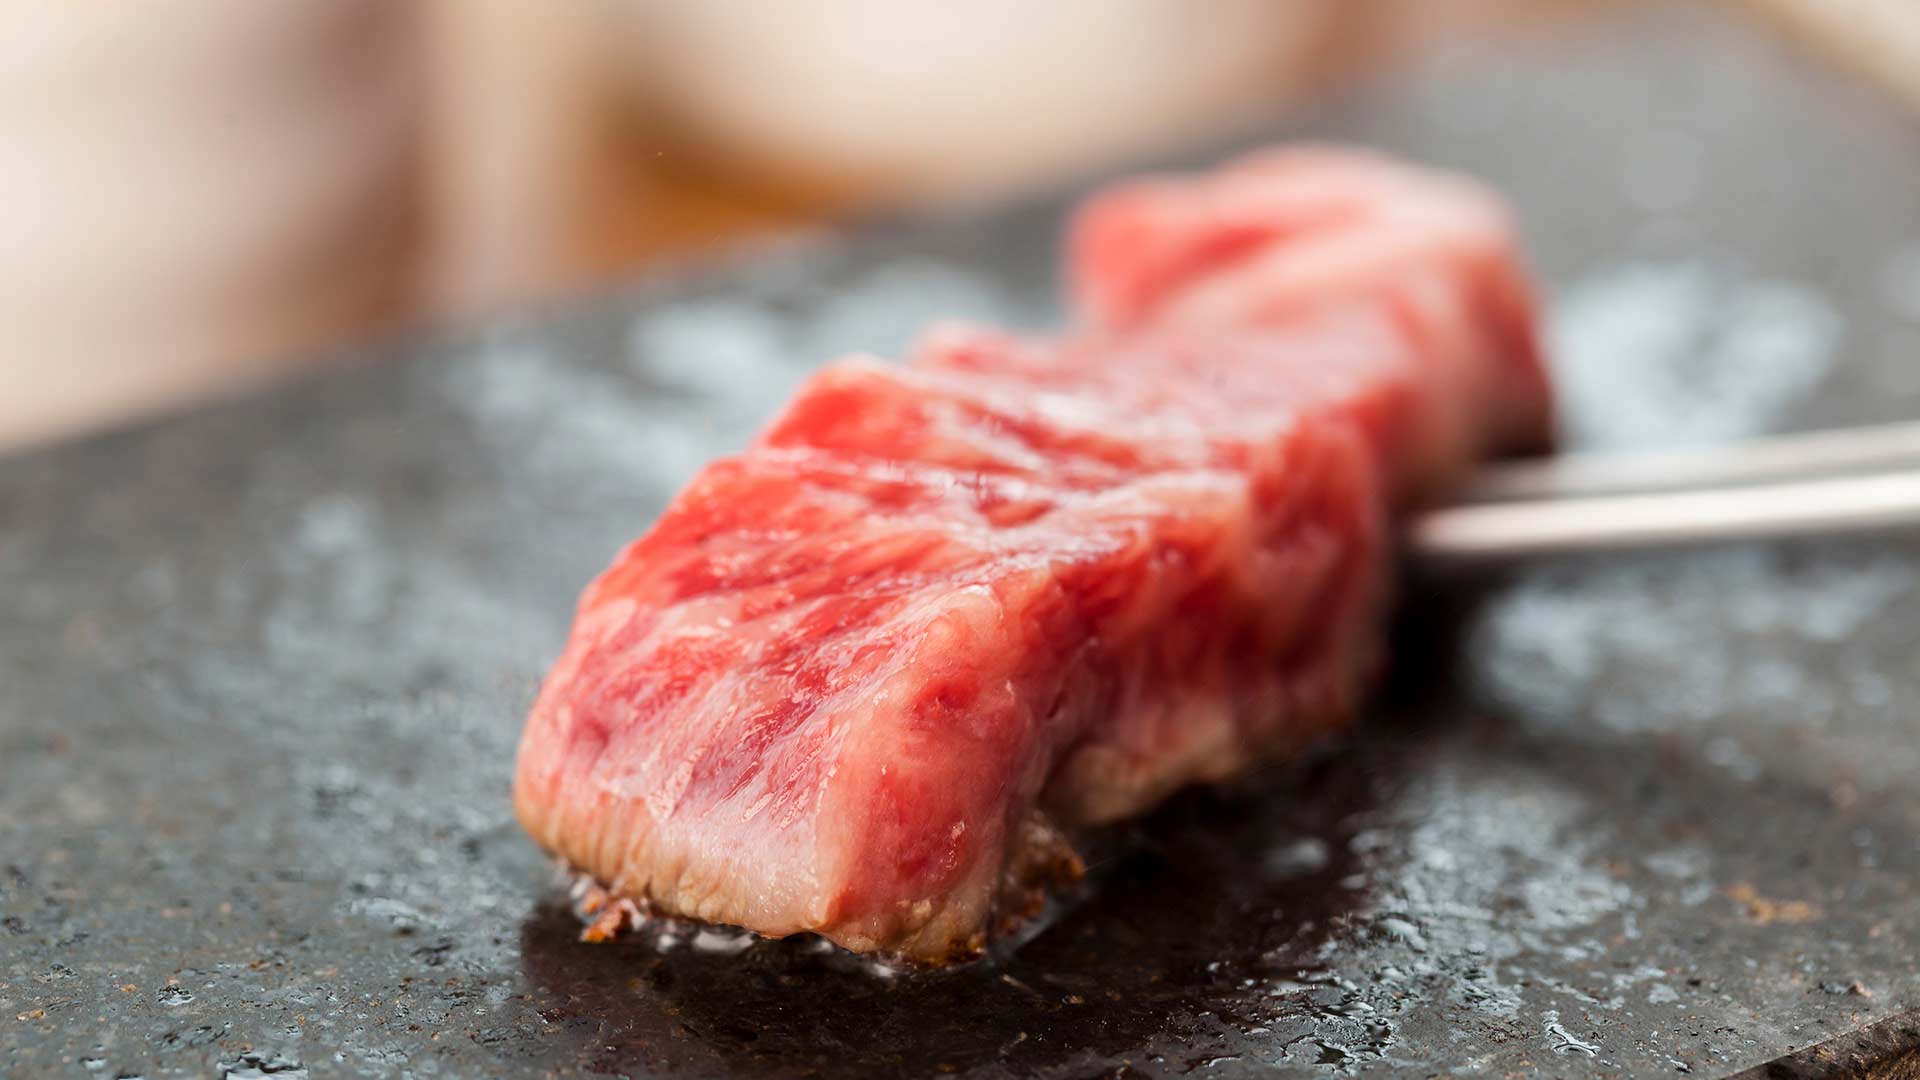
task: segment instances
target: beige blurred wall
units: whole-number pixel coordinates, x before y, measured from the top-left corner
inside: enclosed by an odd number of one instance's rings
[[[418,43],[411,9],[374,0],[248,4],[221,0],[175,0],[160,11],[112,5],[11,5],[0,49],[0,142],[6,149],[0,184],[0,448],[151,411],[271,375],[301,362],[289,351],[317,347],[406,306],[417,222]]]
[[[969,5],[907,0],[579,0],[557,4],[480,0],[174,0],[164,8],[17,4],[0,47],[0,139],[11,167],[0,169],[0,451],[158,411],[345,355],[343,343],[391,332],[396,323],[463,318],[580,289],[642,263],[877,202],[983,198],[1218,131],[1290,104],[1374,65],[1466,36],[1529,31],[1637,0],[1444,0],[1368,3],[1249,0],[977,0]],[[1753,0],[1806,36],[1920,94],[1920,15],[1909,0]]]

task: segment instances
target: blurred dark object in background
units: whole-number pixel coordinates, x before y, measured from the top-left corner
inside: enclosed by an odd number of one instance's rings
[[[295,0],[266,7],[232,0],[183,0],[163,20],[66,6],[18,13],[0,58],[0,132],[17,167],[0,174],[0,450],[165,409],[311,363],[399,323],[449,318],[552,297],[630,271],[641,263],[859,209],[931,201],[978,201],[1260,123],[1367,70],[1482,36],[1555,27],[1628,0],[1474,0],[1378,5],[1162,0],[1069,0],[1042,6],[999,0],[961,6],[854,0],[770,0],[747,7],[658,0],[527,6],[506,0]],[[1750,0],[1920,100],[1920,14],[1900,0]]]

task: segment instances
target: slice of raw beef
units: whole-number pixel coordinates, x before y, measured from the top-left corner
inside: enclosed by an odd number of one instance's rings
[[[1547,409],[1523,278],[1502,224],[1498,244],[1454,219],[1499,223],[1497,208],[1472,188],[1362,156],[1319,151],[1237,165],[1211,178],[1153,181],[1098,198],[1080,218],[1074,272],[1089,325],[1059,342],[951,326],[929,336],[905,366],[855,358],[822,368],[744,454],[709,465],[584,594],[567,648],[545,682],[522,739],[515,796],[522,821],[539,841],[619,895],[654,910],[782,935],[811,930],[848,947],[936,964],[975,954],[992,933],[1033,911],[1047,887],[1073,875],[1072,832],[1142,812],[1173,791],[1297,751],[1347,722],[1378,665],[1393,507],[1445,484],[1482,452],[1542,439]],[[1358,220],[1446,226],[1421,243],[1333,242]],[[1308,243],[1327,253],[1316,302],[1288,253]]]

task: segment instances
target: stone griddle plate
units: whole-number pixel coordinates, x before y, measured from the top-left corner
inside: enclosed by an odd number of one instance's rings
[[[249,401],[0,463],[0,1075],[321,1076],[347,1072],[435,1075],[1216,1077],[1367,1072],[1588,1075],[1723,1074],[1874,1027],[1898,1052],[1919,999],[1920,546],[1899,542],[1737,548],[1526,568],[1498,580],[1412,588],[1399,672],[1376,717],[1334,755],[1232,792],[1187,795],[1141,826],[1094,893],[1006,964],[936,978],[880,980],[803,949],[704,938],[585,947],[506,801],[513,746],[537,679],[561,642],[574,593],[706,457],[736,444],[809,364],[842,349],[890,350],[936,315],[1048,322],[1058,199],[983,216],[882,227],[847,246],[774,248],[698,280],[645,284],[571,309],[409,347]],[[1306,130],[1377,143],[1483,174],[1514,195],[1553,292],[1572,429],[1586,445],[1646,444],[1920,414],[1920,132],[1890,105],[1708,9],[1666,6],[1513,54],[1462,56],[1348,98]]]

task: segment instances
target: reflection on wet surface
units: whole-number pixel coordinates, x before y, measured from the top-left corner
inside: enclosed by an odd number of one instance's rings
[[[883,974],[818,941],[767,942],[700,948],[684,929],[642,929],[608,945],[582,946],[577,916],[558,899],[532,913],[519,943],[526,974],[552,1003],[541,1014],[556,1025],[588,1030],[599,1051],[593,1068],[610,1074],[723,1067],[734,1074],[867,1076],[932,1075],[994,1064],[1067,1071],[1086,1061],[1090,1075],[1122,1075],[1092,1063],[1125,1058],[1156,1074],[1219,1068],[1247,1059],[1255,1045],[1264,1059],[1335,1065],[1377,1059],[1392,1046],[1393,1027],[1351,980],[1324,963],[1329,940],[1352,933],[1352,917],[1368,889],[1359,830],[1397,785],[1407,754],[1330,755],[1229,790],[1187,792],[1147,820],[1096,840],[1092,884],[1021,948],[956,972]],[[1424,946],[1414,925],[1389,918],[1376,929],[1411,946]]]
[[[1288,798],[1202,793],[1183,798],[1113,845],[1123,852],[1098,869],[1091,893],[1012,955],[949,974],[876,975],[809,943],[760,942],[733,956],[681,945],[662,950],[645,934],[595,948],[578,944],[579,921],[558,902],[542,909],[525,923],[520,946],[529,980],[559,1000],[549,1020],[599,1028],[607,1072],[632,1071],[669,1064],[685,1068],[706,1057],[733,1070],[884,1076],[930,1074],[1003,1059],[1032,1067],[1065,1064],[1085,1054],[1114,1055],[1156,1043],[1181,1043],[1211,1027],[1254,1031],[1318,1001],[1334,1007],[1344,995],[1338,979],[1318,968],[1317,950],[1357,901],[1349,832],[1353,813],[1370,805],[1377,781],[1348,768],[1317,766],[1287,778]]]
[[[546,1021],[595,1050],[594,1070],[627,1075],[901,1076],[950,1073],[1076,1077],[1310,1074],[1415,1066],[1450,1042],[1465,1065],[1497,1055],[1574,1070],[1713,1070],[1749,1052],[1734,1029],[1703,1023],[1693,1007],[1746,981],[1789,985],[1806,978],[1801,942],[1817,938],[1817,926],[1773,927],[1738,900],[1760,880],[1809,913],[1828,884],[1858,877],[1850,836],[1900,824],[1836,812],[1826,790],[1786,779],[1761,790],[1683,742],[1526,727],[1501,720],[1497,700],[1467,696],[1453,681],[1454,632],[1476,625],[1473,617],[1430,609],[1403,629],[1392,699],[1330,754],[1223,791],[1189,792],[1108,842],[1093,888],[1018,952],[956,973],[879,976],[818,943],[697,941],[681,930],[662,943],[644,931],[609,945],[580,945],[579,922],[557,894],[524,922],[518,947]],[[1770,837],[1757,846],[1748,824],[1765,813]],[[1663,912],[1657,932],[1641,924],[1648,911]],[[1845,965],[1843,943],[1822,960]],[[1905,888],[1881,878],[1867,888]]]

